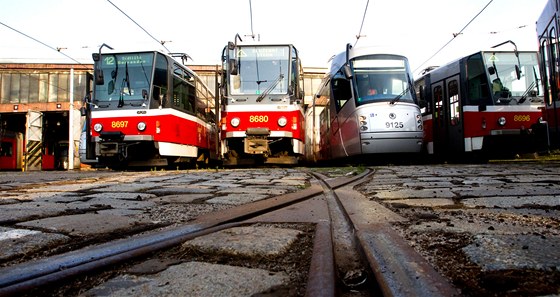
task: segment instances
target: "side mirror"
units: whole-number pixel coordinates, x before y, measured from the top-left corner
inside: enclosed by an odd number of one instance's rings
[[[86,116],[87,114],[87,112],[86,107],[82,107],[81,106],[80,111],[81,116]]]
[[[343,73],[347,79],[353,78],[352,77],[353,75],[350,67],[347,63],[346,65],[344,65],[342,69],[343,69]]]
[[[488,71],[490,75],[494,75],[496,72],[494,67],[493,66],[489,66],[491,67],[488,67]]]
[[[94,70],[95,76],[95,84],[98,85],[103,85],[104,83],[104,77],[102,69],[96,69]]]
[[[519,65],[515,65],[515,71],[517,79],[518,80],[520,80],[521,76],[521,71],[519,67]]]
[[[230,59],[228,62],[229,71],[231,75],[238,75],[238,65],[236,60],[234,59]]]

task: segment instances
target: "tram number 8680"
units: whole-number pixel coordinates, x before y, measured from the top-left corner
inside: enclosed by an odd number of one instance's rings
[[[386,122],[385,124],[386,128],[396,128],[401,129],[399,128],[404,128],[404,123],[402,122]]]

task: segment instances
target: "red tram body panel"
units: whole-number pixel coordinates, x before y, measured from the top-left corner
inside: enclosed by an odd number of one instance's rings
[[[538,58],[537,52],[527,52],[490,50],[475,53],[429,71],[415,81],[416,92],[420,98],[425,131],[426,153],[441,159],[461,159],[467,154],[479,157],[510,157],[514,154],[548,149],[547,125],[543,118],[542,110],[544,105],[537,62]]]
[[[551,148],[560,149],[560,70],[558,66],[558,62],[560,58],[559,38],[560,22],[560,4],[558,0],[548,0],[548,1],[536,23],[536,27],[540,56],[539,63],[544,89],[545,104],[543,112],[543,115],[549,126],[549,136],[551,144]]]
[[[231,42],[224,49],[222,56],[223,70],[220,104],[221,108],[221,122],[220,145],[224,166],[264,164],[275,164],[296,165],[303,154],[305,137],[303,90],[303,70],[298,52],[292,44],[239,44]]]
[[[166,166],[197,162],[207,162],[218,159],[217,121],[214,113],[215,99],[214,95],[194,72],[171,57],[158,52],[129,52],[123,53],[94,54],[96,81],[93,96],[88,103],[86,131],[84,133],[90,138],[84,142],[91,144],[86,148],[87,160],[95,160],[102,165],[112,167],[143,166]]]

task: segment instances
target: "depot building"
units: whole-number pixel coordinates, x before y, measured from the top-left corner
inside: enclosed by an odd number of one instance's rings
[[[93,91],[93,64],[6,63],[0,63],[0,170],[69,170],[81,168],[79,146],[81,134],[84,129],[85,118],[80,111],[83,106],[85,96]],[[321,68],[305,68],[304,73],[304,87],[307,102],[312,98],[326,70]],[[220,77],[216,74],[221,70],[215,65],[187,65],[198,74],[211,90],[216,90],[216,81]]]

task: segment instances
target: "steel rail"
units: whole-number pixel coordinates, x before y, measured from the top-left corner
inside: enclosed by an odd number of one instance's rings
[[[54,284],[62,280],[123,263],[142,256],[175,246],[185,241],[200,236],[235,226],[243,225],[240,221],[282,208],[311,198],[324,193],[319,185],[313,185],[301,191],[278,196],[231,208],[223,211],[201,215],[186,225],[171,229],[106,243],[81,249],[35,261],[0,269],[0,296],[13,296]],[[329,286],[322,286],[327,278],[317,277],[313,271],[324,272],[323,263],[329,259],[328,254],[325,259],[312,259],[312,265],[309,288],[323,288],[322,292],[329,290]],[[338,188],[362,177],[358,176],[351,178],[341,178],[334,182]],[[319,251],[313,253],[326,255],[329,249],[328,245],[313,245]],[[318,224],[316,233],[321,239],[326,237],[324,224]]]
[[[334,192],[337,199],[350,221],[359,246],[360,254],[365,257],[376,282],[374,290],[379,290],[383,296],[437,297],[459,296],[459,292],[449,281],[442,276],[391,227],[391,219],[377,218],[376,222],[372,216],[379,217],[382,212],[388,213],[392,212],[371,201],[360,193],[354,191],[353,187],[364,181],[359,180],[347,184],[343,187],[338,187]],[[372,212],[369,208],[374,205],[377,209]]]

